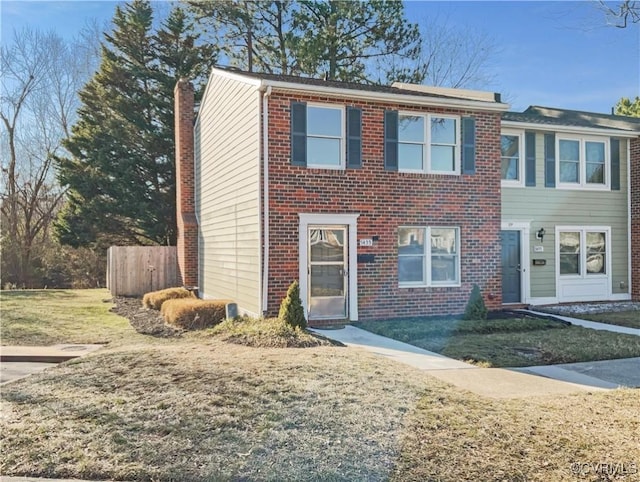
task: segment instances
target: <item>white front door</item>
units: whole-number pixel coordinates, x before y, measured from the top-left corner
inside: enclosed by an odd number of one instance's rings
[[[348,232],[346,226],[332,226],[310,225],[308,229],[308,295],[309,319],[333,319],[346,318],[349,280],[348,275]]]

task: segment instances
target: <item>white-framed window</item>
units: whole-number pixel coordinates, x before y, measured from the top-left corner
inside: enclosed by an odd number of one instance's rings
[[[398,145],[398,170],[402,172],[414,172],[448,174],[460,174],[460,118],[456,116],[433,114],[421,114],[405,112],[399,114]]]
[[[459,227],[421,227],[409,226],[398,228],[398,278],[400,287],[443,286],[460,286],[460,266]]]
[[[524,186],[524,159],[525,155],[524,148],[524,136],[522,131],[503,130],[501,134],[501,173],[502,185],[509,186]]]
[[[609,152],[608,139],[600,138],[580,137],[558,136],[556,149],[557,155],[557,170],[556,175],[559,188],[608,189],[610,185],[609,162]]]
[[[312,167],[330,169],[343,169],[345,164],[345,135],[344,108],[340,106],[334,106],[319,104],[308,104],[306,109],[307,123],[307,166]]]
[[[608,259],[610,251],[609,240],[609,228],[597,228],[563,227],[558,232],[558,248],[559,276],[565,277],[588,278],[601,275],[606,276],[608,272]]]

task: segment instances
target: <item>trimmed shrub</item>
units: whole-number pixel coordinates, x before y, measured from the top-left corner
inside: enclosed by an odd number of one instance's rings
[[[482,294],[478,285],[474,283],[470,296],[468,303],[467,303],[463,317],[464,320],[486,320],[488,312],[482,296]]]
[[[229,300],[205,300],[197,299],[183,298],[181,299],[171,299],[162,304],[161,313],[166,323],[187,330],[193,330],[213,327],[222,321],[226,315],[226,304],[232,302]]]
[[[194,293],[182,287],[175,287],[147,293],[143,297],[142,304],[147,308],[160,310],[164,302],[171,299],[196,298]]]
[[[291,283],[286,295],[281,304],[278,317],[283,320],[291,326],[295,328],[296,327],[303,329],[307,327],[307,323],[299,293],[299,286],[297,280]]]

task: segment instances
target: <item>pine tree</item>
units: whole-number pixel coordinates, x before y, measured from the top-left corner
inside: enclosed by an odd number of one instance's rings
[[[173,88],[181,76],[193,78],[201,75],[215,61],[210,48],[196,47],[196,37],[179,9],[174,9],[155,36],[153,32],[153,11],[148,0],[135,0],[115,10],[113,34],[105,34],[100,68],[80,93],[82,105],[79,111],[79,119],[65,145],[71,156],[57,159],[59,182],[69,188],[67,202],[56,223],[57,234],[62,242],[74,246],[85,246],[97,243],[174,244],[176,235]]]
[[[278,317],[293,327],[298,327],[302,329],[307,328],[307,322],[304,313],[304,307],[302,306],[302,302],[300,298],[299,285],[297,281],[293,281],[289,287],[286,295],[281,304]]]

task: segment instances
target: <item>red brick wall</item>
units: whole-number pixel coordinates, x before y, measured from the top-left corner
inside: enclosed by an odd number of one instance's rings
[[[270,262],[268,311],[275,314],[291,280],[298,278],[298,213],[359,213],[358,238],[380,237],[373,247],[358,247],[358,253],[375,253],[375,263],[358,263],[358,292],[360,320],[431,314],[455,314],[463,312],[473,283],[479,284],[488,307],[495,309],[501,306],[500,232],[501,216],[500,173],[500,114],[436,108],[420,110],[424,112],[456,114],[476,117],[476,175],[466,176],[411,174],[385,171],[383,153],[383,115],[385,109],[417,110],[411,106],[331,99],[326,97],[295,97],[299,100],[353,105],[363,109],[363,165],[361,169],[325,170],[290,166],[290,103],[293,97],[275,92],[269,98]],[[399,288],[397,274],[397,230],[402,225],[460,227],[462,287]]]
[[[632,298],[636,301],[640,301],[640,138],[632,139],[630,145],[631,157],[630,166],[631,188],[631,245],[632,267]]]
[[[176,167],[177,225],[178,232],[177,241],[177,251],[178,273],[182,284],[188,286],[194,286],[198,284],[198,237],[194,206],[194,92],[193,85],[185,80],[180,80],[177,84],[174,91],[175,103]]]

